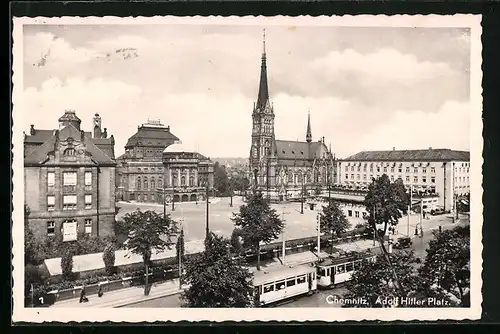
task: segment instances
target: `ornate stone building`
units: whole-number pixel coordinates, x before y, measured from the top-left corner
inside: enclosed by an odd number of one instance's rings
[[[205,199],[207,191],[207,184],[209,194],[212,194],[214,183],[214,163],[208,158],[183,146],[181,142],[178,142],[166,148],[163,153],[163,157],[165,188],[157,188],[157,199],[158,203],[163,203],[164,197],[167,203],[173,201],[175,202],[200,201]]]
[[[113,233],[113,222],[115,218],[115,176],[114,139],[112,135],[107,139],[107,130],[102,131],[100,115],[96,114],[94,118],[94,133],[81,131],[81,121],[73,111],[67,111],[59,119],[59,128],[52,130],[41,130],[32,125],[29,134],[24,135],[24,186],[25,204],[30,208],[29,224],[35,235],[42,238],[51,237],[62,237],[63,242],[75,240],[83,233],[94,236],[107,236]]]
[[[280,140],[275,138],[275,126],[274,121],[275,117],[274,108],[270,101],[268,88],[267,73],[267,62],[264,38],[264,46],[261,61],[260,83],[257,101],[254,105],[252,116],[253,121],[249,165],[251,173],[251,182],[253,187],[266,193],[269,199],[279,201],[301,196],[302,188],[309,193],[313,191],[320,192],[326,189],[327,185],[335,183],[336,175],[335,158],[330,149],[326,146],[324,137],[317,141],[313,141],[309,114],[308,117],[305,141]]]
[[[137,132],[129,138],[125,147],[125,153],[117,158],[117,200],[145,202],[157,202],[156,193],[158,188],[163,186],[164,167],[162,160],[162,155],[164,149],[179,139],[170,132],[170,126],[164,126],[160,121],[147,120],[148,122],[139,126]]]

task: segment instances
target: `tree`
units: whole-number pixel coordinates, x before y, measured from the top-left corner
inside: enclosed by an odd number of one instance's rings
[[[417,265],[417,260],[412,251],[403,251],[390,254],[391,262],[387,261],[384,254],[379,254],[374,262],[363,261],[363,263],[352,275],[351,279],[346,286],[349,292],[344,296],[346,300],[365,300],[367,304],[344,304],[343,307],[370,307],[374,308],[393,307],[444,307],[439,303],[428,303],[429,298],[434,298],[439,301],[444,300],[448,303],[446,306],[456,306],[450,296],[443,291],[432,286],[426,278],[418,274]],[[396,283],[400,283],[405,287],[404,294],[399,290]],[[425,303],[418,305],[411,303],[413,299]],[[393,271],[396,271],[399,282],[394,281]]]
[[[243,250],[243,246],[241,240],[241,230],[238,228],[234,228],[231,235],[230,241],[232,253],[236,255],[240,255],[241,254]]]
[[[215,162],[214,167],[214,187],[219,195],[224,196],[225,196],[229,195],[230,189],[229,181],[227,173],[225,167],[220,165],[218,162]]]
[[[172,237],[178,234],[177,223],[171,219],[169,215],[164,217],[154,211],[142,211],[138,208],[136,211],[126,214],[122,219],[120,225],[128,230],[129,237],[125,244],[126,248],[131,252],[142,256],[145,269],[145,281],[144,294],[149,295],[149,289],[148,282],[149,276],[149,268],[151,260],[152,252],[160,252],[166,249],[170,249],[172,243]]]
[[[73,278],[73,250],[69,247],[63,254],[61,258],[61,266],[63,279],[68,280],[72,280]]]
[[[249,197],[247,204],[240,206],[240,210],[239,213],[233,213],[232,221],[235,223],[235,226],[240,228],[244,247],[253,249],[257,255],[257,270],[260,270],[260,242],[268,243],[277,238],[281,233],[284,227],[284,224],[275,210],[270,207],[269,203],[265,200],[260,192],[257,192]]]
[[[348,229],[351,225],[345,215],[341,208],[339,207],[338,203],[332,200],[329,200],[327,205],[322,207],[322,211],[320,214],[320,231],[324,233],[330,233],[332,240],[332,254],[334,247],[333,238],[336,234],[338,237]]]
[[[458,298],[462,306],[468,306],[469,301],[470,283],[470,226],[463,227],[459,226],[451,230],[446,230],[441,232],[433,231],[434,239],[430,240],[425,261],[420,271],[421,275],[438,288],[442,289]]]
[[[25,266],[29,264],[34,265],[40,265],[44,260],[44,252],[42,246],[42,244],[35,236],[29,225],[29,219],[30,211],[29,207],[25,204],[24,211],[24,229],[25,233],[24,238],[24,246]]]
[[[229,240],[211,233],[205,239],[205,251],[195,255],[187,261],[185,267],[186,271],[185,278],[189,288],[183,292],[182,298],[185,302],[187,307],[208,307],[213,308],[246,307],[251,307],[253,303],[253,297],[252,274],[237,260],[232,259]]]
[[[372,231],[380,243],[383,253],[390,267],[392,268],[391,259],[385,246],[383,239],[388,229],[396,226],[399,220],[407,211],[409,203],[409,197],[406,191],[403,183],[400,178],[391,184],[388,175],[384,174],[382,176],[372,181],[368,188],[368,192],[365,197],[364,204],[368,213],[367,219],[368,221],[368,229]],[[394,282],[402,294],[402,288],[398,279],[396,271],[393,270]],[[377,229],[378,225],[382,225],[382,229]]]
[[[398,297],[403,297],[395,286],[396,283],[394,279],[393,270],[396,271],[398,277],[400,277],[404,286],[409,287],[414,287],[419,278],[416,276],[415,267],[416,259],[412,252],[397,252],[389,255],[392,261],[388,262],[383,254],[377,255],[375,262],[364,261],[358,269],[352,274],[351,279],[346,286],[349,291],[345,297],[352,300],[360,298],[364,298],[367,302],[366,304],[345,304],[344,307],[392,307],[387,302],[393,298]]]
[[[102,256],[105,267],[106,273],[111,276],[114,272],[115,268],[115,248],[113,244],[108,244],[105,248]]]

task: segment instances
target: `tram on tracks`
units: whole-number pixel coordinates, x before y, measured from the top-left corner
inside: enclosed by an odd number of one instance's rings
[[[316,265],[317,271],[317,285],[322,288],[328,288],[351,280],[352,274],[362,266],[365,261],[375,262],[376,255],[372,253],[355,253],[357,254],[336,258],[329,258],[324,260]]]
[[[253,282],[254,290],[259,296],[259,301],[261,305],[272,304],[290,298],[302,295],[310,294],[317,290],[316,267],[312,264],[303,264],[292,267],[279,267],[279,269],[259,271],[254,274]]]

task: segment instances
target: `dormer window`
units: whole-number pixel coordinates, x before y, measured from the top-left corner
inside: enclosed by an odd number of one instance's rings
[[[303,150],[302,152],[301,150],[301,154],[304,154]]]
[[[296,152],[292,151],[291,150],[292,154],[296,154],[294,153]]]

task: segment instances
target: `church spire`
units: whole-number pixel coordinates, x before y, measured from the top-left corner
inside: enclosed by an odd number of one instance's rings
[[[260,84],[259,85],[258,100],[257,98],[256,108],[260,109],[261,111],[264,110],[269,99],[268,87],[267,74],[266,53],[265,44],[265,28],[263,34],[263,50],[261,62]]]
[[[312,139],[311,127],[310,120],[310,111],[308,111],[308,119],[307,126],[306,141],[309,143],[311,143]]]

